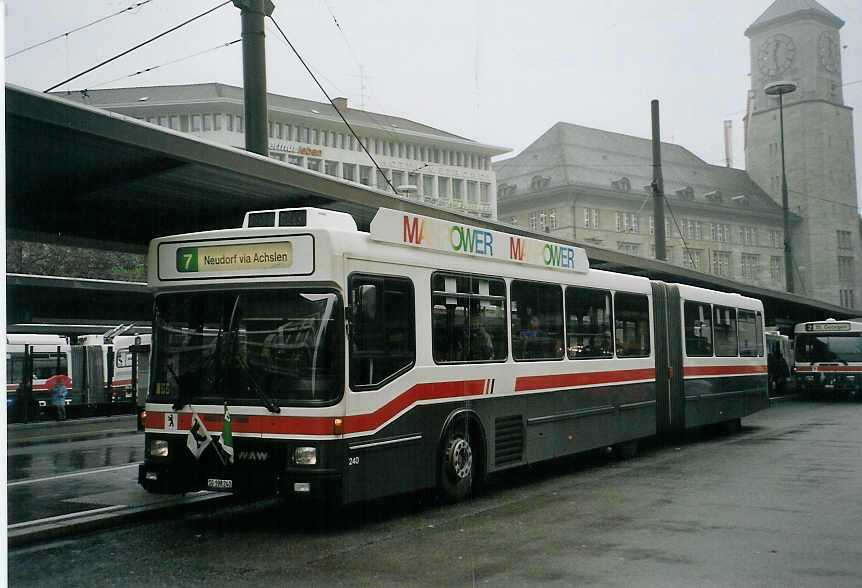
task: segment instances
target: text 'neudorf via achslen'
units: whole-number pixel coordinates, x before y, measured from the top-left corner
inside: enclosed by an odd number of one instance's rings
[[[288,254],[275,251],[261,251],[250,254],[235,254],[231,256],[225,255],[216,256],[203,254],[202,259],[205,265],[223,265],[254,264],[263,263],[265,264],[287,262],[291,258]]]

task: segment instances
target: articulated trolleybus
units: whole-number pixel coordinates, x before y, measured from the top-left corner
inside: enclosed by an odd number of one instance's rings
[[[840,321],[829,319],[822,321],[800,323],[795,326],[794,341],[794,368],[797,388],[806,398],[857,399],[862,398],[862,318]]]
[[[434,487],[449,501],[466,497],[489,473],[596,448],[616,447],[630,453],[638,439],[719,423],[738,426],[741,418],[768,406],[762,303],[751,298],[590,269],[583,249],[386,209],[378,210],[368,233],[358,231],[352,216],[311,208],[249,212],[241,228],[154,239],[149,250],[149,282],[155,293],[151,382],[146,408],[146,450],[138,481],[150,492],[176,493],[202,489],[328,499],[336,505]]]

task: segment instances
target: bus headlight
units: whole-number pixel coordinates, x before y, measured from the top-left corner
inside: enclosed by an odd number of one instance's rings
[[[159,439],[151,439],[149,442],[149,448],[148,452],[151,457],[155,457],[164,458],[168,457],[169,451],[169,444],[167,440]]]
[[[317,462],[317,451],[316,447],[296,447],[294,450],[294,462],[299,465],[315,465]]]

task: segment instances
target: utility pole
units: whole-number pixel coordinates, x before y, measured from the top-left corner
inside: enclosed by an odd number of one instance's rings
[[[245,122],[245,140],[246,150],[267,156],[269,151],[267,125],[268,121],[264,18],[271,15],[274,9],[274,5],[271,0],[233,0],[234,5],[241,10],[243,59],[243,75]]]
[[[659,112],[659,100],[651,100],[652,128],[652,151],[654,172],[652,186],[654,199],[653,203],[654,215],[654,230],[656,259],[666,261],[667,257],[666,252],[664,211],[663,202],[664,195],[663,188],[663,181],[661,165]]]

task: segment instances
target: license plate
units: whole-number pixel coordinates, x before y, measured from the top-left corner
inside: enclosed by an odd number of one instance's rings
[[[211,490],[223,490],[232,489],[233,485],[233,481],[230,479],[207,479],[207,488]]]

